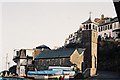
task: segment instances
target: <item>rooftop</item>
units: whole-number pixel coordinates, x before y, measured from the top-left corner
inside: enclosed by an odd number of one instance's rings
[[[51,50],[43,51],[34,59],[39,59],[42,58],[40,59],[53,58],[57,58],[70,57],[76,49],[76,48],[61,48],[63,49]],[[78,51],[80,55],[81,53],[85,50],[81,48],[77,48],[77,52]]]

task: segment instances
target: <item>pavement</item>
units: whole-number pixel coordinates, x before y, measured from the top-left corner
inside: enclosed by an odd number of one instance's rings
[[[113,72],[107,71],[98,71],[97,75],[93,77],[91,77],[87,79],[84,80],[120,80],[120,73]]]

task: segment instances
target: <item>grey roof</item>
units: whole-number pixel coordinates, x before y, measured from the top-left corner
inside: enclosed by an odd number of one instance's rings
[[[99,26],[101,26],[106,25],[111,23],[111,21],[109,22],[99,24]]]
[[[101,26],[106,25],[111,23],[118,22],[118,17],[113,17],[115,18],[111,18],[109,22],[99,24],[99,26]]]
[[[47,46],[45,45],[41,45],[35,48],[39,49],[46,48],[47,49],[51,49]]]
[[[111,21],[113,23],[114,22],[118,22],[118,17],[114,17]]]
[[[85,49],[86,48],[77,48],[78,53],[81,54]]]
[[[82,23],[82,24],[93,23],[90,17],[88,20]]]
[[[66,48],[62,49],[52,50],[43,51],[34,59],[39,59],[42,58],[40,59],[53,58],[57,58],[70,57],[76,49],[77,48]],[[80,54],[85,50],[81,48],[80,48],[77,49],[79,53]]]

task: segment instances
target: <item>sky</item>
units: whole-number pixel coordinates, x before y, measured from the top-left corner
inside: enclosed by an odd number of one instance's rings
[[[96,2],[100,0],[92,0],[88,2],[87,1],[87,0],[76,0],[72,1],[74,0],[67,1],[69,0],[61,0],[63,1],[57,0],[51,0],[51,2],[47,0],[39,0],[41,1],[35,0],[16,0],[18,1],[12,0],[6,0],[2,1],[2,0],[0,2],[0,71],[6,69],[6,54],[8,54],[8,62],[10,62],[10,66],[13,66],[11,65],[15,64],[12,60],[12,59],[14,55],[14,49],[28,48],[31,49],[43,44],[44,44],[51,48],[63,46],[64,44],[65,39],[69,36],[69,34],[73,33],[79,29],[81,23],[85,21],[89,18],[89,12],[92,12],[92,19],[96,18],[97,17],[99,18],[101,15],[102,14],[109,17],[116,17],[116,14],[113,3],[112,4],[111,0],[106,0],[98,2]]]

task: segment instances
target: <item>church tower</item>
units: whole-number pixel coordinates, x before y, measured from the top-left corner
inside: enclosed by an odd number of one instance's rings
[[[98,24],[92,21],[91,18],[91,12],[88,14],[90,14],[88,20],[86,20],[86,21],[82,23],[82,30],[90,30],[97,31]]]
[[[92,76],[96,74],[97,66],[97,38],[98,36],[97,31],[91,30],[83,30],[82,33],[82,47],[86,49],[84,55],[83,70],[83,72],[88,71],[90,73],[89,76]]]

